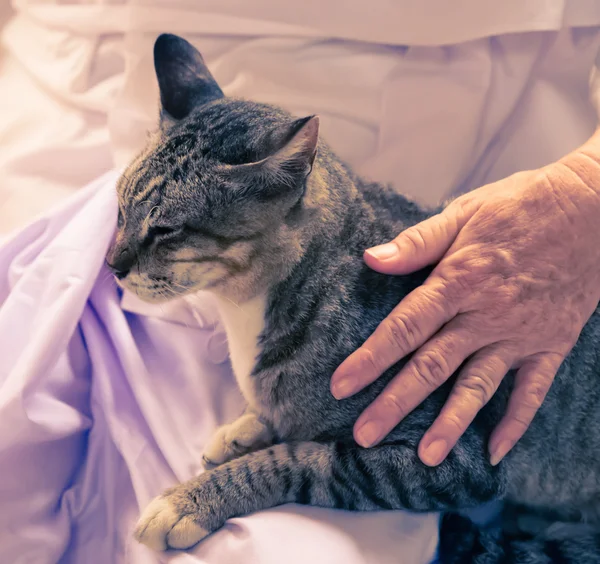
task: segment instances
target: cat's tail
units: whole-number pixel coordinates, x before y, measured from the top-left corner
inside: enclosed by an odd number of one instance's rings
[[[480,527],[464,516],[457,514],[447,514],[442,519],[438,560],[442,564],[600,564],[600,530],[585,523],[554,523],[538,534],[508,533],[498,526],[494,528]]]

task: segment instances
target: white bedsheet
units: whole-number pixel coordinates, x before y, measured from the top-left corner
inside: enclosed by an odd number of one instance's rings
[[[428,14],[441,13],[446,0],[371,2],[342,0],[348,9],[342,13],[340,0],[306,2],[296,25],[292,25],[294,10],[286,10],[275,0],[13,0],[18,14],[3,31],[0,65],[0,234],[6,233],[116,165],[124,165],[144,142],[147,129],[155,124],[157,94],[151,62],[152,39],[162,31],[181,33],[198,44],[227,93],[279,104],[298,114],[321,113],[324,135],[339,154],[364,175],[392,184],[422,202],[433,204],[453,193],[464,191],[522,169],[538,166],[556,159],[585,139],[595,124],[588,98],[587,79],[599,44],[600,4],[595,0],[510,0],[498,14],[496,0],[461,0],[453,5],[453,14],[463,14],[455,21],[440,17],[427,26]],[[441,48],[432,44],[436,41],[466,41]],[[441,20],[455,34],[446,36],[438,25]],[[398,22],[383,33],[382,20]],[[513,33],[489,40],[486,33]],[[588,28],[567,29],[563,26],[585,24]]]
[[[593,111],[587,101],[587,77],[600,44],[600,32],[595,27],[559,30],[564,24],[600,24],[597,2],[560,3],[571,20],[546,14],[543,26],[520,19],[521,27],[505,28],[502,31],[545,30],[490,39],[473,35],[474,23],[459,45],[440,47],[414,37],[414,25],[392,27],[379,39],[377,29],[368,31],[356,24],[339,27],[339,2],[320,4],[319,21],[329,22],[326,28],[310,25],[295,26],[271,15],[275,0],[257,2],[253,18],[236,13],[234,1],[18,1],[19,14],[3,31],[3,45],[6,47],[0,63],[0,234],[22,225],[50,205],[65,199],[87,183],[115,166],[122,166],[143,144],[147,127],[153,127],[157,96],[150,57],[153,38],[162,31],[183,33],[200,47],[226,93],[278,104],[297,114],[320,113],[324,133],[331,145],[360,172],[376,180],[392,183],[405,193],[429,204],[525,168],[535,168],[559,157],[582,142],[596,125]],[[175,556],[181,562],[264,563],[338,562],[360,563],[399,562],[422,564],[432,556],[436,541],[436,519],[414,520],[404,514],[330,515],[328,511],[285,507],[231,522],[223,532],[209,539],[191,556]],[[232,415],[232,407],[239,399],[231,381],[220,387],[212,403],[217,408],[225,402],[231,407],[203,417],[202,429],[190,429],[190,438],[179,436],[177,428],[169,439],[180,445],[192,444],[199,451],[219,419]],[[165,485],[161,480],[147,481],[121,499],[119,520],[111,522],[110,507],[102,507],[110,522],[130,525],[140,505]],[[143,548],[126,543],[128,531],[120,530],[115,546],[128,548],[115,556],[115,562],[149,563],[158,559]],[[165,312],[128,303],[149,327]],[[180,457],[179,479],[195,469]],[[95,186],[94,190],[111,190],[110,179]],[[160,387],[147,389],[148,396],[160,393]],[[318,552],[319,542],[329,547],[325,552]],[[273,552],[273,537],[280,541]]]

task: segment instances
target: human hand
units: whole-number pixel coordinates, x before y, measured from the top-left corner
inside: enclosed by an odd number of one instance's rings
[[[364,259],[370,267],[382,273],[402,275],[439,262],[424,284],[406,297],[356,352],[349,356],[333,374],[331,390],[338,400],[356,393],[409,353],[416,351],[408,363],[358,419],[353,430],[356,441],[365,448],[378,442],[468,359],[458,377],[447,402],[419,445],[419,456],[424,463],[433,466],[442,462],[477,414],[495,392],[509,369],[517,368],[515,384],[505,415],[490,438],[489,449],[492,464],[497,464],[523,435],[542,403],[558,369],[600,300],[600,158],[583,148],[558,162],[539,170],[519,173],[466,194],[452,202],[443,212],[401,233],[393,242],[366,251]]]

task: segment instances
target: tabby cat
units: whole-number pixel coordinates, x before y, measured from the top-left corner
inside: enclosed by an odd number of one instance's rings
[[[496,468],[489,464],[486,447],[490,433],[504,412],[514,376],[511,372],[442,465],[433,469],[420,463],[416,446],[448,395],[452,380],[435,392],[373,449],[359,448],[352,439],[353,422],[402,366],[400,362],[369,387],[349,400],[335,401],[328,388],[333,370],[370,335],[403,297],[425,280],[428,271],[393,278],[368,269],[361,259],[364,249],[390,240],[402,230],[432,215],[392,190],[357,178],[318,138],[319,117],[294,118],[276,107],[225,97],[194,47],[175,35],[161,35],[155,43],[154,56],[162,106],[159,129],[119,181],[119,228],[107,260],[121,285],[151,303],[202,290],[212,292],[219,304],[228,338],[233,369],[248,406],[240,419],[219,429],[205,453],[206,472],[161,494],[143,513],[135,533],[138,540],[157,550],[189,548],[224,524],[227,519],[289,502],[360,511],[387,509],[456,512],[493,500],[504,499],[514,515],[503,528],[481,532],[457,520],[442,539],[441,559],[449,562],[600,563],[600,345],[600,316],[596,311],[563,365],[544,404],[524,438]]]

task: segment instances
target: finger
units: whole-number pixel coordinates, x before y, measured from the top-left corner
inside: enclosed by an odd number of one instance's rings
[[[419,447],[419,456],[423,463],[429,466],[436,466],[442,462],[474,419],[479,411],[490,399],[496,391],[500,383],[509,370],[513,362],[513,355],[511,351],[507,350],[505,345],[500,344],[486,347],[478,351],[467,363],[461,371],[447,401],[434,422],[421,441]]]
[[[367,250],[364,255],[365,261],[369,267],[379,272],[398,275],[413,272],[438,262],[446,253],[469,218],[462,206],[450,204],[444,211],[413,226],[400,233],[393,241]]]
[[[528,428],[538,410],[541,406],[564,357],[557,354],[548,354],[528,359],[517,372],[514,388],[509,401],[506,413],[494,431],[489,443],[490,461],[492,465],[498,464],[523,435]]]
[[[483,345],[472,333],[461,326],[461,320],[457,319],[445,327],[440,333],[417,352],[358,419],[354,428],[354,436],[357,443],[364,447],[372,446],[384,438],[400,421],[452,375],[468,356]]]
[[[382,373],[423,344],[437,331],[457,314],[460,304],[450,302],[444,298],[444,291],[438,283],[428,280],[425,284],[407,295],[365,342],[362,346],[349,356],[337,369],[331,378],[331,393],[338,399],[343,399],[356,393],[377,379]]]

